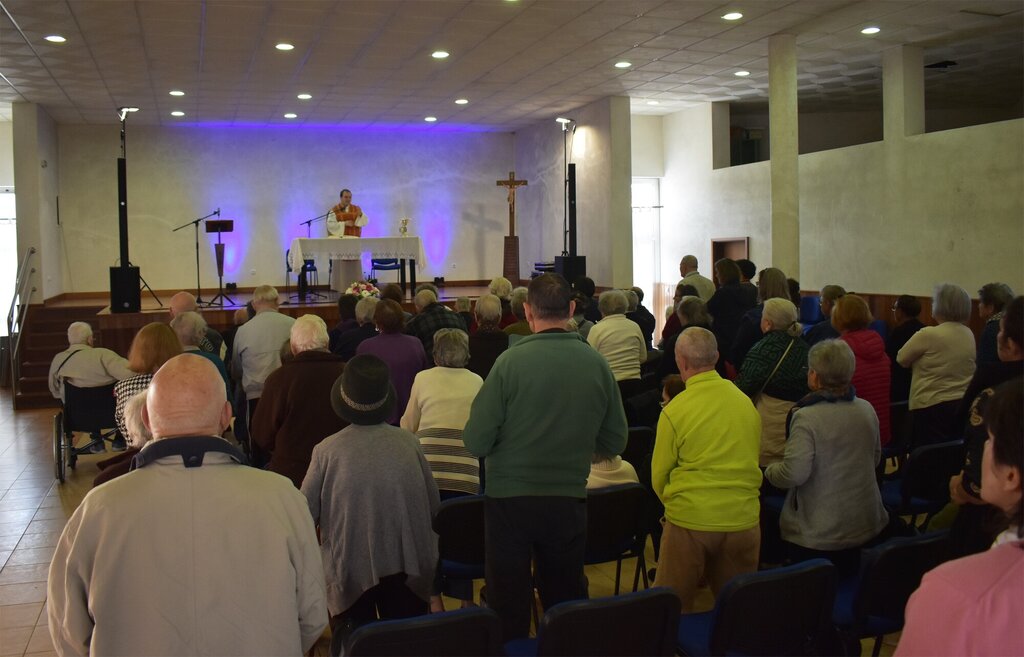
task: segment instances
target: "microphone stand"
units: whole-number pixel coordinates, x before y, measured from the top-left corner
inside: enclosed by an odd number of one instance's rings
[[[311,293],[308,292],[307,269],[305,260],[303,261],[298,272],[298,279],[297,283],[298,291],[297,298],[304,301],[308,294],[323,299],[327,297],[315,291]],[[332,210],[328,210],[327,212],[302,222],[298,225],[305,225],[307,229],[307,238],[311,238],[311,224],[327,218],[332,214]]]
[[[196,301],[197,305],[205,304],[201,297],[200,274],[199,252],[198,229],[198,225],[206,219],[210,217],[220,215],[220,210],[219,208],[209,214],[186,223],[172,230],[172,232],[176,232],[190,225],[194,226],[196,259],[196,266],[197,286]]]

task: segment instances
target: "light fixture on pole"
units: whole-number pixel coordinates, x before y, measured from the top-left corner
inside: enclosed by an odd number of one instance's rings
[[[576,123],[573,119],[562,117],[557,117],[556,122],[560,124],[563,134],[563,167],[564,171],[563,186],[563,256],[569,256],[568,243],[569,230],[568,223],[568,207],[569,203],[568,194],[569,179],[568,172],[568,150],[567,146],[568,136],[570,132],[575,133]]]

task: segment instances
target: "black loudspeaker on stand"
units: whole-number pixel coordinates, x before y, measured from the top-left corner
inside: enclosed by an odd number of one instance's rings
[[[123,267],[118,266],[110,268],[111,312],[115,313],[134,312],[139,312],[141,308],[140,267],[132,266]]]
[[[560,274],[571,284],[578,278],[586,275],[586,257],[577,255],[577,220],[576,175],[576,163],[569,163],[567,167],[568,241],[568,255],[555,256],[555,271]]]

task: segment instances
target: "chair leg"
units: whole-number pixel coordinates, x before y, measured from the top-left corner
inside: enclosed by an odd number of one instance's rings
[[[620,557],[616,563],[616,575],[615,580],[614,595],[618,595],[620,590],[620,589],[622,558]]]
[[[882,635],[877,635],[875,639],[872,652],[872,657],[879,657],[880,651],[882,645],[883,637]]]

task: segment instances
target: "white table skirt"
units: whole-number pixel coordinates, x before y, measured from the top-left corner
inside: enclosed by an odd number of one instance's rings
[[[295,238],[291,244],[290,257],[291,268],[295,271],[300,270],[304,260],[322,257],[332,260],[360,260],[363,254],[368,254],[373,258],[392,258],[415,260],[417,269],[422,270],[426,267],[426,260],[421,239],[417,236],[400,237],[350,238]]]

